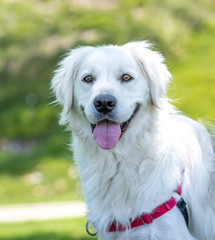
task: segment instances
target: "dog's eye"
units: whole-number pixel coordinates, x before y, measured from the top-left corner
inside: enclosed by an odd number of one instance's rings
[[[122,81],[129,81],[133,79],[129,74],[123,74],[122,77]]]
[[[92,75],[88,75],[84,77],[83,80],[84,81],[89,83],[93,81],[93,79]]]

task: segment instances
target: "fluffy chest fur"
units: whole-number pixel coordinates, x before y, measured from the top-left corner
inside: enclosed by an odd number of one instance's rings
[[[79,170],[83,191],[89,206],[88,211],[89,218],[100,231],[106,231],[110,222],[117,221],[123,224],[128,224],[129,219],[133,219],[144,212],[150,212],[156,207],[170,198],[174,193],[174,191],[181,182],[183,177],[183,169],[186,163],[183,157],[184,148],[181,156],[176,156],[174,151],[179,150],[172,147],[172,141],[175,141],[175,137],[170,140],[169,136],[165,136],[161,142],[160,133],[154,130],[154,135],[149,135],[144,131],[135,139],[129,135],[134,133],[131,131],[127,133],[130,137],[122,139],[118,146],[113,151],[105,151],[100,149],[88,135],[88,140],[78,137],[74,137],[75,158]],[[89,148],[84,147],[86,141],[91,143]]]
[[[183,231],[178,233],[178,240],[183,239],[194,239],[189,233],[182,215],[177,208],[168,213],[160,219],[156,220],[152,225],[147,226],[120,233],[106,233],[108,225],[114,221],[127,225],[130,219],[133,219],[144,212],[150,212],[156,207],[170,198],[179,184],[183,183],[183,197],[187,201],[190,217],[195,216],[196,212],[191,210],[191,204],[196,204],[196,196],[198,195],[199,187],[206,192],[199,199],[199,201],[205,201],[205,195],[209,188],[205,189],[201,184],[210,186],[210,180],[207,167],[201,158],[209,154],[208,149],[202,149],[199,141],[206,141],[204,133],[199,125],[186,118],[182,116],[172,115],[164,117],[162,112],[162,117],[158,117],[153,130],[149,131],[144,131],[133,139],[131,130],[127,132],[128,138],[121,139],[123,140],[114,150],[108,151],[101,150],[94,142],[93,138],[89,134],[84,141],[83,134],[74,136],[74,145],[76,163],[78,167],[84,195],[88,205],[88,218],[99,232],[100,239],[157,239],[172,239],[172,235],[178,231],[178,223],[182,227]],[[204,215],[204,211],[200,214],[199,206],[197,206],[198,215]],[[84,147],[86,142],[89,144],[89,148]],[[201,168],[201,175],[196,176]],[[195,219],[193,223],[199,220]],[[190,125],[191,121],[194,126]]]

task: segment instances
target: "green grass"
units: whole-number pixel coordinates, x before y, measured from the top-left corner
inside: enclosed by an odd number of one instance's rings
[[[37,144],[30,149],[25,151],[11,150],[0,151],[0,205],[5,204],[30,203],[35,202],[59,201],[82,200],[78,175],[72,160],[72,153],[69,149],[68,143],[69,143],[70,136],[66,134],[59,134],[57,131],[56,134],[51,138]],[[62,133],[63,133],[63,129],[61,129]]]
[[[44,158],[39,158],[37,162],[34,167],[25,172],[18,174],[4,173],[0,174],[0,204],[10,204],[23,203],[55,201],[65,201],[81,199],[80,188],[77,173],[71,161],[65,157],[42,157]],[[16,166],[14,163],[14,169]]]
[[[92,239],[90,240],[96,239],[87,235],[85,230],[86,218],[77,218],[79,219],[59,220],[50,221],[32,222],[20,223],[0,224],[0,240],[74,240],[87,240]]]

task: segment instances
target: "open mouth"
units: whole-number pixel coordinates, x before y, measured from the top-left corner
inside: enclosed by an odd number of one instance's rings
[[[97,144],[103,149],[110,149],[114,148],[123,134],[128,128],[130,124],[130,123],[136,114],[139,108],[138,106],[137,106],[131,116],[128,120],[122,123],[119,123],[108,120],[104,120],[95,124],[91,124],[91,126],[94,138]]]

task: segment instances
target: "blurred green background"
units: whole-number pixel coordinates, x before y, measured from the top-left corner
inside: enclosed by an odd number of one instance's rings
[[[213,105],[215,101],[215,0],[98,0],[30,0],[0,0],[0,159],[0,204],[10,204],[36,202],[73,200],[82,199],[77,174],[73,166],[72,155],[69,149],[70,134],[65,132],[57,123],[60,108],[50,104],[54,99],[49,90],[50,80],[58,63],[69,49],[80,45],[113,44],[121,44],[134,40],[148,40],[154,44],[155,48],[163,53],[170,71],[173,75],[173,81],[169,89],[169,96],[175,100],[174,104],[185,114],[195,119],[214,122],[215,114]],[[41,236],[37,238],[29,237],[25,239],[55,239]],[[2,239],[16,239],[6,234]],[[56,239],[70,239],[65,237]],[[83,239],[80,235],[77,239]]]

